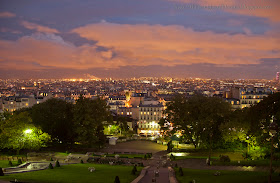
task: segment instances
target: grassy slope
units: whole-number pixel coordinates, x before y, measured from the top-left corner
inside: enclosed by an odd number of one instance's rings
[[[176,176],[179,182],[182,183],[188,183],[193,180],[196,180],[196,182],[203,183],[210,183],[208,182],[215,183],[263,183],[268,181],[268,172],[258,172],[238,171],[220,171],[222,175],[218,176],[214,176],[214,173],[218,171],[214,170],[201,170],[189,169],[183,168],[184,176],[179,176],[178,171],[178,167],[176,170]],[[279,182],[280,178],[276,173],[275,175],[274,173],[273,179],[274,181],[278,180]]]
[[[17,179],[18,181],[39,182],[67,183],[90,182],[101,183],[110,182],[114,182],[115,176],[119,176],[121,183],[128,183],[135,179],[137,175],[131,175],[132,166],[112,166],[108,165],[90,164],[74,164],[72,165],[66,165],[59,168],[45,170],[32,172],[14,174],[6,175],[0,178],[0,180],[12,180]],[[96,171],[92,173],[88,171],[88,167],[95,167]],[[138,167],[138,174],[140,171],[140,167]]]
[[[10,162],[7,160],[0,160],[0,167],[3,168],[10,167],[8,163]],[[19,161],[12,161],[13,166],[17,166],[17,162]]]

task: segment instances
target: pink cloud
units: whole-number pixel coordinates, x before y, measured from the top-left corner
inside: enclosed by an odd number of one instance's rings
[[[0,12],[0,18],[11,18],[16,16],[16,14],[9,12]]]
[[[167,66],[184,65],[207,63],[226,66],[234,66],[240,64],[258,64],[261,58],[280,58],[279,49],[280,38],[276,36],[277,32],[270,32],[263,35],[252,35],[248,29],[247,31],[249,35],[240,34],[236,35],[220,34],[209,31],[205,32],[199,32],[180,26],[145,25],[147,24],[135,25],[117,24],[105,22],[89,25],[77,28],[71,31],[89,40],[93,40],[97,42],[95,45],[86,44],[77,46],[64,40],[59,36],[52,33],[36,33],[29,36],[25,36],[15,41],[0,40],[0,54],[3,61],[22,61],[23,67],[27,69],[27,63],[38,63],[42,68],[47,67],[82,69],[93,68],[115,68],[123,66],[138,66],[161,65]],[[99,46],[107,48],[105,51],[100,51]],[[21,64],[18,64],[19,69]]]
[[[279,55],[274,55],[270,53],[270,50],[279,50],[278,46],[279,38],[277,39],[271,35],[251,35],[249,36],[240,34],[236,35],[221,34],[210,32],[196,32],[191,29],[187,29],[182,26],[140,25],[130,25],[107,23],[99,23],[78,28],[72,31],[89,40],[98,41],[97,45],[112,48],[121,55],[128,58],[133,58],[129,64],[142,65],[160,64],[171,65],[201,63],[226,64],[253,64],[258,63],[260,58],[265,57],[279,57]]]
[[[59,31],[55,29],[40,25],[26,21],[22,21],[21,23],[25,28],[38,31],[38,32],[49,33],[59,33]]]

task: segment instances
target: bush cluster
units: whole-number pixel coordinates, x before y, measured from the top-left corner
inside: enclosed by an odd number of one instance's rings
[[[219,161],[222,162],[230,162],[231,161],[228,155],[220,155],[219,157]]]
[[[182,168],[183,167],[179,167],[179,175],[182,176],[184,175]]]
[[[4,176],[4,174],[2,168],[0,166],[0,176]]]
[[[132,172],[131,172],[134,176],[136,174],[137,170],[136,166],[133,166]]]
[[[9,161],[8,164],[11,168],[13,166],[12,161]]]

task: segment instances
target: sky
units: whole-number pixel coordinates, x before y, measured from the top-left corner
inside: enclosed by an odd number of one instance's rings
[[[124,78],[149,76],[158,77],[190,77],[232,79],[274,79],[276,72],[280,72],[280,0],[274,0],[78,0],[20,0],[0,0],[0,78],[18,78],[22,79],[35,78],[81,78],[88,74],[101,78]]]

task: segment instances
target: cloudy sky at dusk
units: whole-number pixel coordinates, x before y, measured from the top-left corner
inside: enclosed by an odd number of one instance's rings
[[[101,0],[61,0],[57,1],[51,0],[0,0],[0,78],[62,78],[81,77],[86,73],[102,78],[107,77],[122,78],[129,77],[156,76],[218,78],[259,78],[272,79],[277,71],[280,71],[280,0]]]

